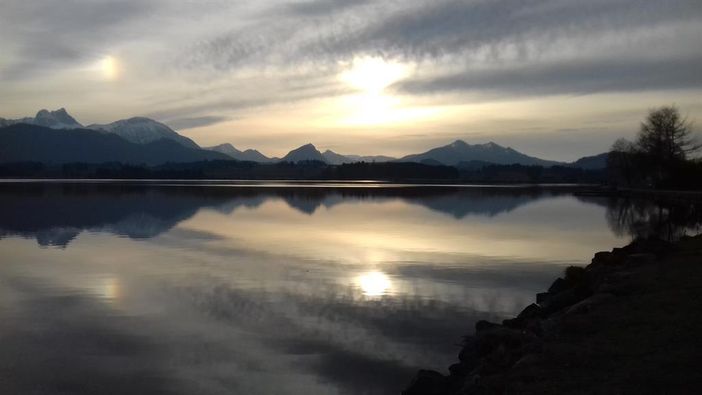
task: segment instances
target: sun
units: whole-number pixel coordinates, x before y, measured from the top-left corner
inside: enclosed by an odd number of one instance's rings
[[[340,74],[340,80],[344,82],[353,88],[369,94],[379,94],[386,88],[396,82],[408,76],[410,72],[410,68],[405,64],[389,61],[379,57],[358,57],[352,61],[349,68]]]
[[[355,91],[340,98],[338,104],[344,115],[338,117],[337,123],[348,126],[374,126],[407,122],[417,117],[415,109],[405,109],[402,97],[388,91],[389,86],[410,76],[414,70],[413,65],[386,59],[382,57],[364,56],[356,57],[350,62],[344,64],[345,68],[338,76],[339,80]]]
[[[119,64],[116,58],[112,56],[106,56],[100,61],[99,66],[100,70],[104,78],[108,80],[115,80],[119,75]]]

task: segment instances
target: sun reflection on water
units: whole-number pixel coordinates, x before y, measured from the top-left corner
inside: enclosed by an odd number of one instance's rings
[[[98,279],[88,286],[88,289],[91,294],[100,299],[111,304],[117,303],[121,296],[121,287],[119,279],[115,277],[103,277]]]
[[[362,291],[364,296],[382,296],[388,293],[392,286],[390,279],[386,274],[378,271],[371,271],[373,272],[368,272],[361,275],[357,278],[357,282]]]

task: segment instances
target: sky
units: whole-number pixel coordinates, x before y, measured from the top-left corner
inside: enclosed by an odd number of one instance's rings
[[[406,155],[461,139],[469,143],[495,142],[545,159],[569,160],[606,151],[618,137],[633,137],[649,108],[674,104],[693,121],[702,122],[702,3],[698,0],[461,0],[287,0],[226,1],[222,0],[0,0],[0,117],[13,118],[34,115],[39,109],[64,107],[83,124],[105,123],[134,116],[146,116],[165,123],[204,146],[229,142],[241,149],[255,148],[270,156],[282,156],[292,148],[308,143],[343,154]]]

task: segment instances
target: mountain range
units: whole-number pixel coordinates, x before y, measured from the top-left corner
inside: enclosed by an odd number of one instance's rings
[[[178,133],[167,125],[145,117],[135,117],[104,124],[82,125],[63,108],[53,111],[41,110],[35,116],[16,119],[0,119],[0,163],[30,161],[53,163],[82,162],[93,163],[114,161],[123,163],[156,165],[168,162],[188,162],[206,160],[236,160],[262,163],[316,161],[337,165],[358,162],[415,162],[431,165],[447,165],[463,169],[474,170],[491,164],[506,165],[510,164],[533,165],[548,167],[556,165],[592,169],[605,168],[607,154],[588,156],[571,163],[551,161],[529,156],[513,149],[491,142],[483,144],[469,144],[461,140],[417,154],[397,158],[382,156],[343,155],[330,150],[321,152],[312,144],[307,144],[292,150],[281,159],[268,157],[254,149],[240,150],[228,143],[202,148],[192,140]]]

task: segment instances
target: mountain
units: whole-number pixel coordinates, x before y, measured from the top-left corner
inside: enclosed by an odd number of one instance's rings
[[[350,155],[342,155],[334,152],[330,150],[326,150],[322,155],[323,155],[327,163],[336,165],[341,164],[347,163],[366,162],[387,162],[392,161],[397,159],[387,156],[380,155],[372,156]]]
[[[461,162],[482,161],[497,164],[512,164],[550,166],[561,164],[563,163],[544,160],[526,155],[511,148],[507,148],[499,145],[493,142],[472,145],[468,144],[461,140],[457,140],[448,145],[432,149],[421,154],[409,155],[398,160],[404,162],[434,163],[434,161],[447,165],[455,166]]]
[[[601,154],[592,156],[588,156],[581,158],[570,164],[571,167],[575,167],[590,170],[595,170],[602,169],[606,168],[607,164],[608,153],[603,153]]]
[[[55,129],[29,124],[16,124],[0,129],[0,162],[28,162],[61,163],[77,162],[92,163],[118,162],[130,164],[141,164],[154,165],[170,162],[191,162],[207,160],[230,160],[228,156],[220,153],[199,149],[188,148],[170,139],[163,139],[143,144],[138,144],[128,141],[117,135],[84,129]]]
[[[217,146],[207,147],[203,149],[219,152],[227,155],[234,159],[242,161],[250,161],[262,163],[269,163],[275,161],[275,160],[267,157],[258,151],[253,149],[248,149],[244,151],[241,151],[237,149],[232,145],[228,143],[224,143]]]
[[[323,156],[325,161],[330,164],[337,165],[345,163],[349,163],[353,162],[353,160],[343,155],[339,154],[336,153],[328,149],[321,155]]]
[[[138,144],[147,144],[162,139],[172,140],[180,144],[185,147],[196,149],[200,148],[195,142],[188,138],[179,134],[166,125],[151,119],[143,117],[134,117],[128,119],[116,121],[109,124],[94,124],[87,126],[88,129],[97,130],[115,134],[131,142]]]
[[[232,145],[228,143],[224,143],[216,146],[208,147],[203,148],[207,150],[219,152],[229,156],[233,158],[233,159],[237,159],[243,153]]]
[[[326,162],[325,158],[316,148],[313,144],[307,144],[291,151],[280,160],[286,162],[313,161],[319,161]]]
[[[36,125],[56,129],[70,129],[83,128],[83,126],[72,117],[67,112],[63,107],[54,111],[50,111],[43,109],[38,112],[35,117],[27,117],[19,119],[8,119],[0,118],[0,127],[3,127],[21,123]]]
[[[386,162],[393,161],[397,160],[397,158],[381,155],[370,155],[366,156],[356,155],[344,155],[348,158],[353,162]]]

